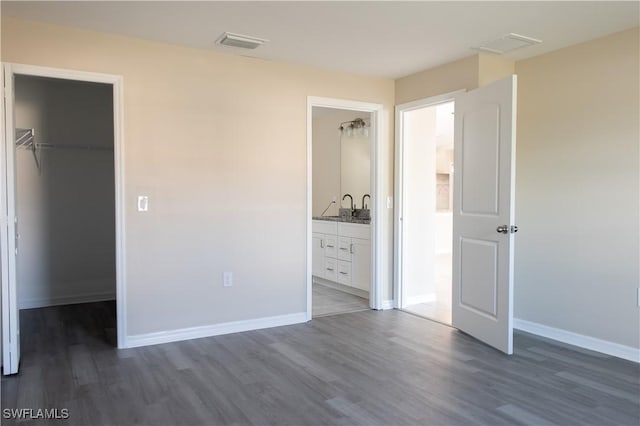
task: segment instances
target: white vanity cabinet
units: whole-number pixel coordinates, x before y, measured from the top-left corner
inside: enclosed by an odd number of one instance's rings
[[[370,225],[366,224],[360,224],[313,220],[313,237],[312,274],[317,277],[368,292],[370,288],[371,276],[371,258]]]

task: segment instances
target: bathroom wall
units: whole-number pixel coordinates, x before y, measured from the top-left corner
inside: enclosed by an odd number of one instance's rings
[[[18,290],[18,302],[20,309],[85,301],[111,299],[115,297],[115,243],[113,151],[65,149],[58,148],[39,150],[40,170],[36,166],[32,151],[23,149],[16,150],[17,202],[18,229],[20,236],[18,242],[19,254],[17,258]],[[35,142],[68,145],[113,147],[113,111],[111,86],[24,76],[15,76],[15,122],[17,128],[35,128]]]
[[[435,277],[434,269],[435,243],[436,236],[435,221],[436,207],[435,203],[436,171],[436,107],[419,109],[405,114],[405,149],[403,160],[405,174],[403,206],[404,247],[403,254],[403,292],[405,304],[421,303],[430,299],[435,291],[434,281]]]
[[[345,110],[314,107],[313,112],[313,167],[313,216],[320,216],[329,205],[332,199],[336,196],[336,203],[330,206],[325,215],[337,215],[341,203],[345,208],[350,206],[349,200],[341,201],[342,196],[347,192],[351,192],[357,205],[361,208],[361,198],[366,193],[370,193],[370,138],[354,137],[348,138],[350,143],[346,146],[340,142],[344,140],[338,128],[340,123],[353,120],[357,118],[369,119],[370,114]],[[367,205],[371,206],[371,202],[367,201]],[[345,189],[344,186],[353,189]]]

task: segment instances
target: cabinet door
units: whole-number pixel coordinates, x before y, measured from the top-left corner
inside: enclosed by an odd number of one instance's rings
[[[351,285],[362,290],[369,292],[371,285],[371,244],[369,240],[367,240],[356,238],[352,238],[351,241],[352,260],[351,269]]]
[[[352,266],[351,262],[344,261],[342,260],[338,260],[338,282],[344,285],[353,286],[351,276],[351,270]]]
[[[324,249],[325,251],[325,257],[336,258],[337,258],[337,244],[338,246],[337,236],[333,235],[328,235],[326,234],[324,235],[325,239]]]
[[[332,258],[325,257],[324,262],[324,278],[328,280],[336,282],[338,274],[338,265],[336,259]]]
[[[312,276],[324,277],[324,235],[319,233],[312,233]]]
[[[345,237],[338,237],[338,259],[341,260],[350,262],[352,257],[351,250],[351,238]]]

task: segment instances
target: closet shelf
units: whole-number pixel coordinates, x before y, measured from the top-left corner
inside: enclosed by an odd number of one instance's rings
[[[38,172],[41,168],[41,160],[38,154],[39,150],[70,150],[93,151],[113,151],[113,147],[104,145],[87,145],[65,144],[61,144],[41,143],[35,142],[35,133],[34,129],[16,128],[16,135],[15,140],[16,148],[28,149],[32,151]]]

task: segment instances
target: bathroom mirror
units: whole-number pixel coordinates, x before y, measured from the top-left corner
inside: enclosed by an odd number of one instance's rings
[[[364,208],[362,204],[363,196],[371,193],[370,176],[370,114],[354,112],[354,117],[346,123],[341,123],[340,137],[341,159],[341,198],[345,194],[349,194],[353,196],[354,204],[358,208]],[[348,207],[347,200],[343,201],[343,206]],[[366,203],[370,207],[370,199],[367,199]]]
[[[312,208],[313,216],[335,216],[339,214],[338,210],[341,206],[350,207],[349,199],[342,201],[342,197],[347,193],[353,196],[354,205],[361,209],[363,195],[371,193],[370,176],[370,152],[371,146],[370,113],[357,111],[318,107],[312,107],[312,148],[313,192]],[[367,199],[366,203],[371,209],[371,201]]]

